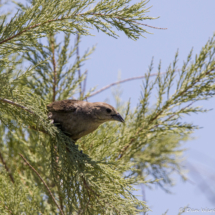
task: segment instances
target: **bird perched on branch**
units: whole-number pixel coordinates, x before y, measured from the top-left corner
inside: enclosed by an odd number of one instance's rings
[[[84,136],[92,132],[98,128],[102,123],[109,121],[115,121],[124,122],[124,120],[114,107],[106,103],[100,102],[90,103],[90,102],[75,100],[63,100],[61,101],[56,101],[48,105],[47,107],[49,111],[48,118],[53,120],[53,121],[63,132],[69,136],[75,141]]]

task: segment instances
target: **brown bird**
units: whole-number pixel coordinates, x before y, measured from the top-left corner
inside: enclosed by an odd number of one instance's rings
[[[106,103],[100,102],[90,103],[90,102],[75,100],[64,100],[60,101],[56,101],[46,106],[50,112],[48,114],[48,118],[53,120],[53,121],[63,132],[69,136],[75,141],[84,136],[92,132],[98,128],[102,123],[109,121],[115,121],[124,122],[124,120],[114,107]]]

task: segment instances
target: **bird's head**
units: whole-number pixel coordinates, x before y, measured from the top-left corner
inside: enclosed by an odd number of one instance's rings
[[[115,108],[110,105],[106,103],[100,102],[94,102],[96,103],[92,103],[92,111],[94,116],[96,120],[97,121],[102,123],[108,121],[115,121],[124,122],[124,120],[120,114],[119,114]]]

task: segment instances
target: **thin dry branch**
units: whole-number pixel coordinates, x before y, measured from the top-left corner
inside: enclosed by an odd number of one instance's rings
[[[86,89],[87,77],[87,75],[88,71],[86,69],[86,73],[85,71],[86,76],[84,80],[83,87],[83,97],[84,97]]]
[[[147,27],[156,29],[161,30],[167,30],[167,28],[162,28],[149,25],[142,23],[134,21],[132,21],[140,25],[146,26]]]
[[[7,103],[20,108],[30,113],[35,115],[35,113],[27,108],[27,107],[24,106],[19,104],[7,99],[0,98],[0,102],[1,101],[5,103]],[[48,134],[47,132],[41,129],[38,130],[38,129],[33,126],[29,126],[29,128],[34,130],[39,131],[43,133]]]
[[[76,51],[77,57],[77,62],[79,62],[78,65],[78,75],[80,81],[81,75],[80,64],[79,60],[80,61],[79,49],[79,45],[80,37],[79,33],[77,33],[77,47]],[[83,95],[81,82],[79,82],[80,97],[81,99]]]
[[[6,170],[7,171],[12,183],[15,183],[13,176],[10,170],[7,165],[7,164],[4,159],[0,151],[0,159]]]
[[[56,65],[55,54],[54,39],[54,37],[52,33],[50,36],[50,40],[52,52],[52,56],[53,72],[53,102],[55,101],[56,95],[57,79]]]
[[[99,93],[100,93],[105,90],[113,86],[126,82],[134,80],[146,78],[148,76],[144,75],[142,76],[138,76],[125,79],[120,81],[114,82],[108,85],[93,93],[89,96],[88,97],[88,98],[94,96]],[[154,73],[150,75],[150,77],[159,75],[156,73]],[[164,73],[160,73],[160,75],[166,74],[166,72],[162,72]]]
[[[63,212],[58,204],[55,199],[51,191],[46,183],[42,178],[38,172],[34,169],[24,157],[23,155],[19,153],[19,154],[24,161],[37,175],[45,186],[48,191],[48,192],[53,200],[55,204],[58,208],[59,209],[61,214],[64,215],[64,212]]]
[[[30,110],[26,107],[17,103],[7,99],[0,98],[0,102],[1,101],[5,103],[7,103],[20,108],[32,114],[36,114],[34,112]]]

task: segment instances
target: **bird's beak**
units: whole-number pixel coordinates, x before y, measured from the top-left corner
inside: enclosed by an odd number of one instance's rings
[[[117,114],[112,115],[112,118],[117,121],[125,123],[124,122],[124,120],[120,114],[119,113]]]

